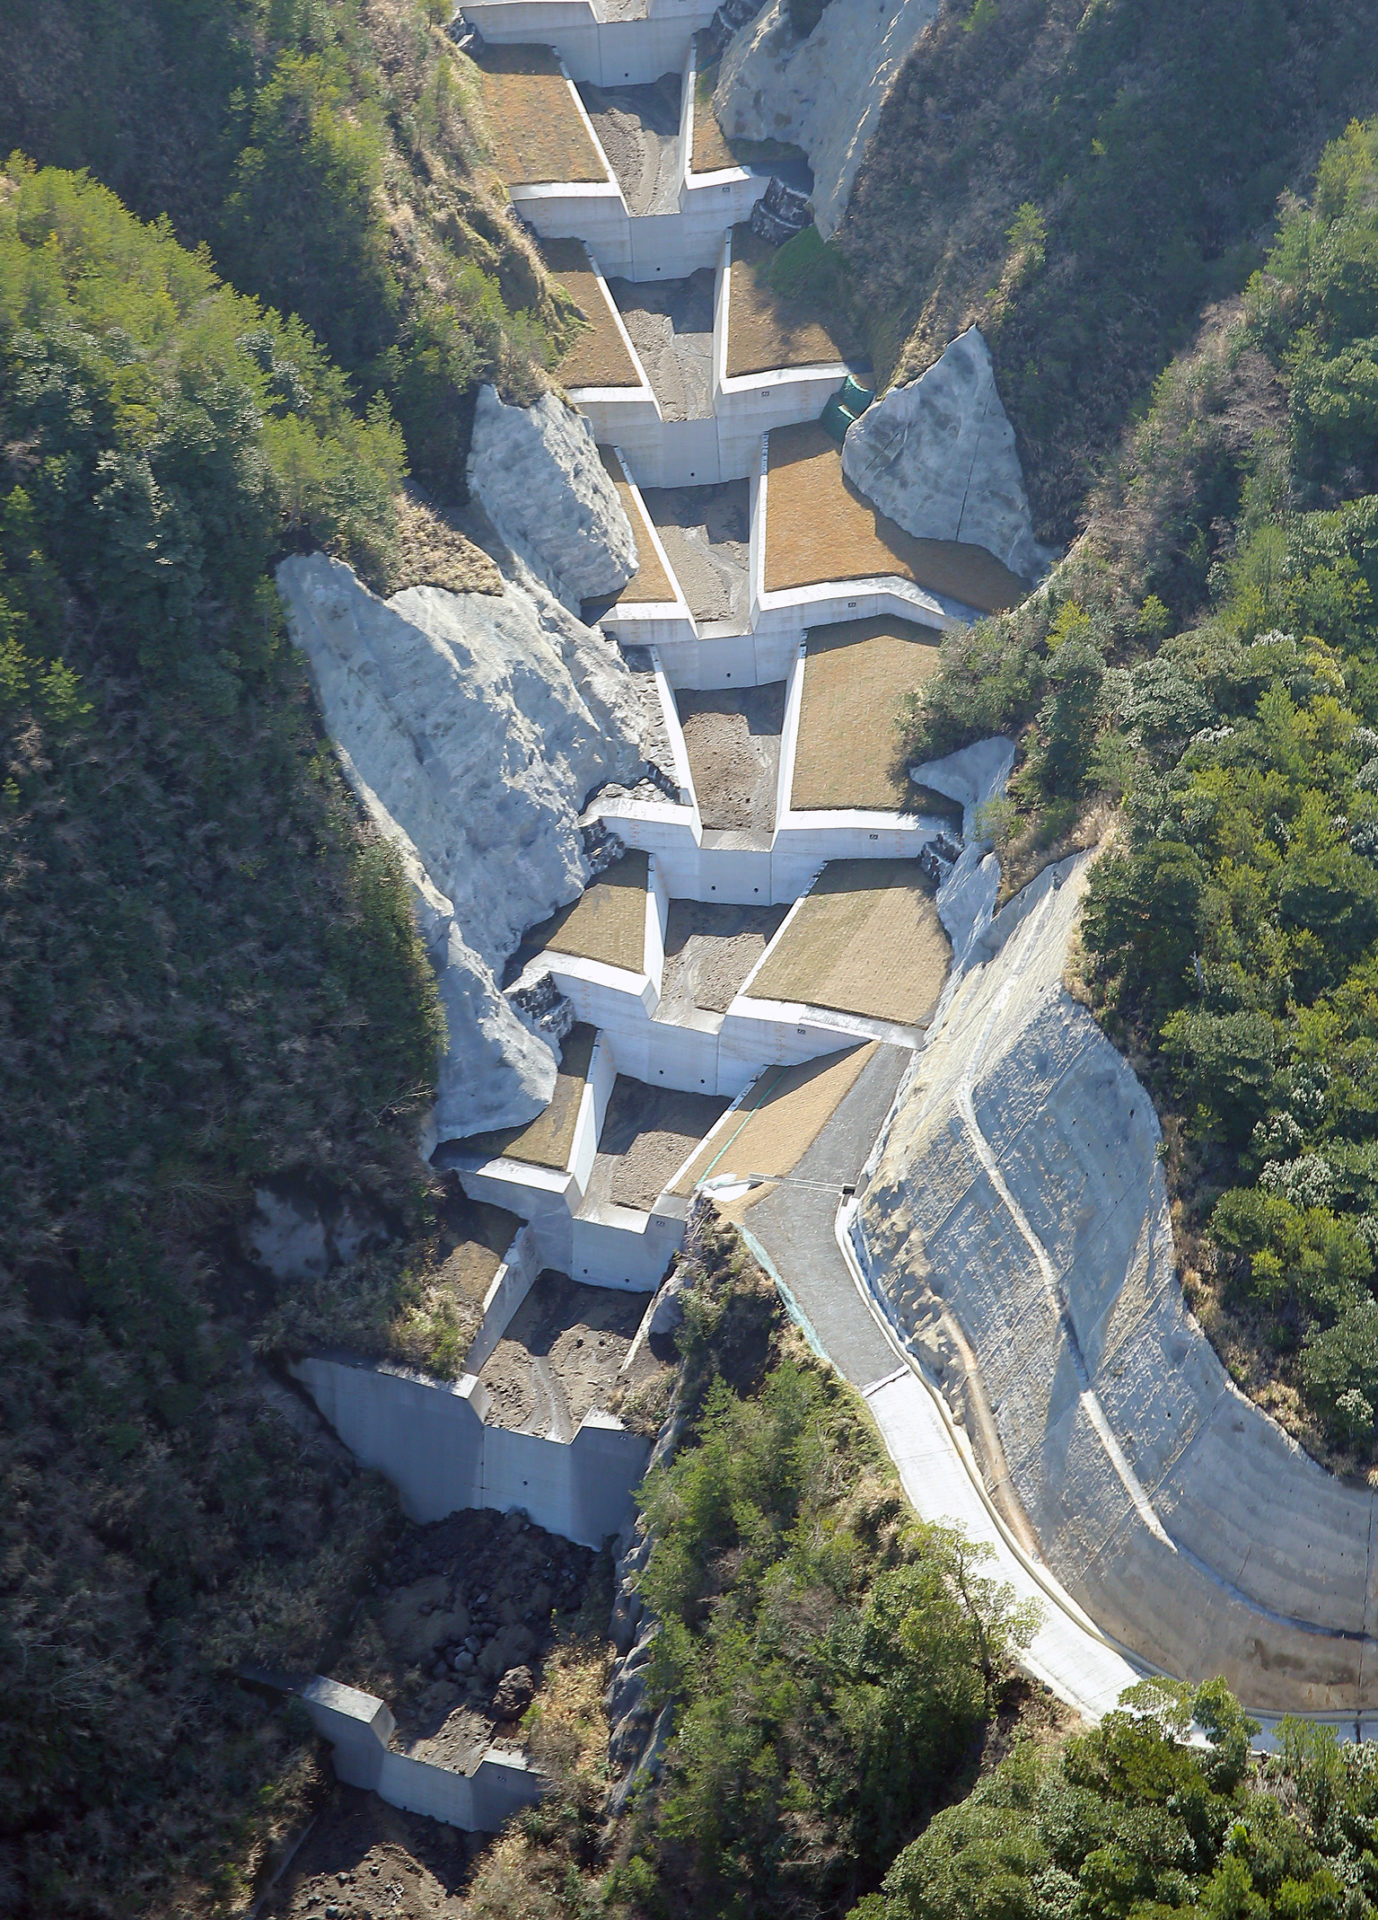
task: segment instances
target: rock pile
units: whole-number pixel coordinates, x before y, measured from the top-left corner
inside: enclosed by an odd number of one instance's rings
[[[384,1571],[381,1594],[372,1608],[398,1683],[390,1695],[403,1741],[430,1731],[460,1709],[489,1723],[488,1733],[520,1719],[533,1696],[560,1618],[571,1620],[582,1605],[595,1554],[529,1523],[522,1514],[464,1511],[434,1525],[410,1528]]]

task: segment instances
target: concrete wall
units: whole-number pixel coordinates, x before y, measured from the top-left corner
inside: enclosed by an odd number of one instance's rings
[[[684,1204],[667,1203],[665,1209],[648,1214],[612,1205],[589,1209],[572,1219],[569,1270],[573,1278],[599,1286],[648,1293],[657,1289],[686,1234]]]
[[[389,1749],[395,1724],[392,1712],[381,1699],[318,1675],[292,1691],[301,1699],[317,1731],[331,1744],[336,1776],[345,1784],[373,1790],[389,1805],[428,1816],[467,1831],[497,1832],[516,1811],[540,1798],[546,1783],[521,1754],[488,1752],[470,1776]]]
[[[463,9],[487,40],[500,44],[545,43],[556,47],[572,77],[606,87],[651,82],[665,73],[684,70],[693,34],[707,26],[715,10],[715,0],[649,0],[644,17],[599,21],[589,0],[474,0]]]
[[[762,435],[771,429],[815,419],[849,372],[844,363],[779,369],[730,378],[726,373],[730,314],[730,232],[719,242],[714,315],[712,409],[710,416],[682,421],[665,421],[634,348],[631,355],[645,384],[639,388],[571,389],[571,398],[589,418],[599,441],[615,444],[642,486],[708,485],[752,476],[759,466]],[[694,195],[706,191],[727,192],[730,184],[755,179],[739,169],[694,178],[715,183],[712,187],[694,187],[686,206],[697,207]]]
[[[440,1382],[384,1368],[312,1356],[292,1368],[342,1441],[363,1464],[380,1471],[397,1487],[407,1516],[421,1523],[463,1509],[522,1510],[538,1525],[594,1549],[624,1524],[632,1510],[632,1492],[644,1472],[650,1442],[623,1429],[611,1415],[589,1414],[569,1444],[484,1424],[488,1395],[470,1374],[457,1383]]]
[[[542,1266],[538,1237],[528,1224],[520,1230],[485,1295],[480,1326],[465,1357],[464,1366],[466,1374],[477,1375],[496,1347],[512,1318],[528,1294]]]
[[[510,200],[543,238],[581,238],[597,257],[603,273],[638,281],[682,278],[699,269],[717,266],[725,229],[747,218],[768,185],[769,175],[762,173],[707,186],[684,184],[678,210],[661,214],[631,215],[619,188],[583,183],[511,186]]]
[[[945,823],[929,816],[882,813],[859,809],[783,813],[770,844],[741,846],[741,836],[703,829],[691,808],[611,796],[596,800],[592,811],[607,822],[629,846],[655,856],[670,897],[745,905],[792,904],[827,860],[846,858],[898,858],[915,856],[945,828]]]

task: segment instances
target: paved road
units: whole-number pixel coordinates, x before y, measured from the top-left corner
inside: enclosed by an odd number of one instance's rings
[[[903,1072],[913,1055],[898,1047],[880,1047],[867,1064],[788,1179],[746,1211],[744,1224],[749,1234],[761,1243],[832,1363],[848,1379],[861,1388],[893,1372],[897,1361],[890,1345],[853,1284],[836,1241],[834,1226],[844,1184],[854,1184],[884,1123]]]
[[[854,1184],[885,1121],[909,1055],[900,1048],[880,1048],[789,1177],[746,1212],[745,1231],[764,1251],[824,1355],[863,1393],[914,1509],[925,1519],[957,1524],[992,1550],[991,1572],[1041,1609],[1042,1623],[1022,1663],[1027,1671],[1084,1714],[1095,1719],[1115,1704],[1122,1689],[1142,1677],[1061,1590],[1045,1569],[1019,1553],[996,1519],[961,1434],[867,1298],[860,1275],[849,1265],[837,1238],[836,1223],[844,1185]]]

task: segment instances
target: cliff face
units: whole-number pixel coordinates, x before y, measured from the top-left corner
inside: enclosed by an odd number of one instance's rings
[[[724,55],[712,106],[727,136],[798,143],[807,153],[815,178],[813,205],[820,234],[829,239],[842,219],[857,169],[875,132],[886,91],[922,32],[938,14],[938,0],[881,0],[879,5],[856,6],[848,0],[826,6],[814,30],[801,40],[791,25],[786,0],[775,0],[741,29]]]
[[[638,562],[634,534],[615,487],[601,461],[590,423],[550,392],[529,407],[506,406],[494,387],[486,385],[478,393],[467,481],[502,538],[573,612],[581,602],[614,594],[634,576]]]
[[[296,641],[309,657],[325,721],[355,792],[404,860],[449,1023],[449,1051],[440,1076],[435,1129],[441,1139],[526,1121],[551,1098],[557,1065],[551,1046],[524,1024],[498,989],[501,969],[526,929],[578,895],[588,876],[577,818],[591,790],[609,781],[635,780],[642,764],[642,715],[635,687],[615,648],[580,623],[520,566],[499,595],[410,588],[383,602],[362,586],[350,568],[318,554],[284,562],[277,577]]]
[[[1195,1681],[1221,1672],[1252,1708],[1353,1710],[1373,1699],[1375,1582],[1368,1565],[1375,1496],[1328,1476],[1236,1389],[1182,1301],[1154,1111],[1144,1087],[1061,981],[1088,864],[1085,856],[1045,871],[977,935],[969,961],[889,1127],[862,1210],[861,1227],[872,1283],[898,1328],[936,1371],[971,1433],[988,1483],[1064,1585],[1103,1628],[1148,1661]]]
[[[848,428],[842,458],[845,475],[887,515],[916,537],[968,543],[984,547],[1012,571],[1028,580],[1044,572],[1052,554],[1036,542],[1014,434],[998,393],[990,354],[980,330],[973,325],[948,345],[938,360],[918,380],[893,388]]]

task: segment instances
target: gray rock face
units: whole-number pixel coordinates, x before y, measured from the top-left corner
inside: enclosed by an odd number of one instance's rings
[[[577,896],[588,876],[577,817],[590,791],[606,781],[635,779],[641,764],[641,712],[635,688],[615,648],[578,622],[529,575],[508,582],[501,597],[414,587],[382,602],[340,563],[318,555],[285,561],[277,577],[296,641],[309,657],[325,720],[352,786],[380,830],[397,846],[413,890],[421,931],[437,975],[450,1034],[433,1127],[437,1141],[526,1121],[550,1100],[557,1060],[552,1046],[521,1019],[498,988],[498,975],[526,928]]]
[[[500,536],[576,614],[581,601],[614,594],[632,578],[638,563],[634,534],[614,485],[603,466],[589,422],[549,392],[528,408],[505,405],[494,387],[485,384],[479,393],[467,472],[469,484]]]
[[[1177,1274],[1155,1113],[1145,1088],[1061,981],[1088,866],[1084,856],[1047,870],[988,923],[891,1121],[860,1215],[867,1270],[898,1332],[927,1359],[966,1424],[991,1494],[1096,1624],[1150,1663],[1191,1681],[1219,1674],[1256,1711],[1374,1711],[1378,1697],[1372,1654],[1378,1617],[1369,1545],[1378,1499],[1325,1473],[1235,1388],[1185,1305]]]
[[[1030,580],[1043,572],[1053,555],[1036,542],[1013,431],[998,395],[989,350],[975,325],[950,343],[939,360],[915,382],[892,389],[849,427],[843,447],[843,472],[882,512],[916,537],[962,542],[984,547],[1015,573]]]
[[[833,0],[805,40],[796,38],[784,0],[775,0],[738,32],[724,55],[712,106],[727,136],[795,142],[806,151],[814,174],[813,208],[820,234],[829,239],[842,219],[856,171],[874,133],[886,93],[896,73],[922,33],[938,13],[938,0],[879,0],[879,4],[858,5],[852,0]]]

